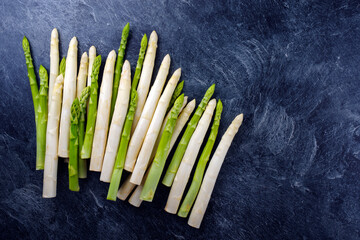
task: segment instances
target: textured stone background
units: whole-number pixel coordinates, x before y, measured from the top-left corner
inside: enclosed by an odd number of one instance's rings
[[[0,9],[0,159],[0,239],[151,239],[360,239],[360,217],[360,67],[360,5],[358,1],[343,0],[333,1],[266,1],[262,0],[240,1],[193,0],[173,1],[97,1],[93,0],[69,1],[2,1]],[[68,191],[67,165],[60,161],[57,199],[41,199],[42,171],[35,171],[35,126],[31,96],[21,44],[23,34],[29,38],[36,69],[42,64],[49,69],[49,42],[51,29],[57,26],[60,36],[61,56],[65,56],[70,38],[77,35],[79,42],[79,55],[94,44],[103,56],[119,46],[121,30],[127,21],[132,25],[126,56],[134,69],[142,35],[155,29],[159,35],[155,74],[164,55],[170,53],[172,58],[171,71],[182,66],[186,95],[199,101],[208,86],[213,83],[218,84],[214,97],[223,99],[224,109],[219,133],[220,137],[234,116],[242,111],[245,115],[244,123],[235,139],[222,168],[200,231],[189,227],[184,219],[168,214],[163,210],[168,192],[167,188],[160,185],[153,203],[143,203],[140,208],[134,208],[125,201],[110,202],[105,199],[108,185],[100,182],[98,173],[90,173],[88,179],[81,182],[80,194]]]

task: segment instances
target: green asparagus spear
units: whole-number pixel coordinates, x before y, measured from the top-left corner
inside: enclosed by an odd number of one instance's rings
[[[172,184],[181,161],[189,142],[192,135],[205,109],[207,104],[212,96],[215,90],[215,84],[213,84],[206,92],[201,102],[195,112],[193,116],[188,124],[186,129],[177,147],[171,162],[169,166],[163,179],[162,183],[167,186],[170,187]]]
[[[68,166],[69,178],[69,189],[72,191],[79,191],[78,170],[78,161],[79,141],[78,130],[79,126],[80,108],[79,99],[75,98],[74,102],[72,103],[71,110],[71,115],[70,122],[71,120],[70,131],[69,153],[69,162]]]
[[[82,149],[83,144],[84,140],[85,130],[85,116],[87,104],[87,101],[90,95],[91,87],[89,86],[82,90],[79,103],[80,107],[79,129],[79,149]],[[80,155],[80,150],[79,153],[79,178],[86,178],[87,176],[87,164],[86,159],[82,159]]]
[[[137,103],[137,94],[136,90],[140,76],[147,44],[147,37],[145,33],[142,39],[138,61],[132,83],[131,89],[129,109],[127,114],[122,133],[116,158],[112,175],[108,192],[107,199],[109,200],[116,201],[116,197],[117,193],[119,187],[126,156],[127,151],[130,138],[131,130],[135,112]]]
[[[178,212],[178,216],[185,218],[187,217],[190,210],[195,200],[200,188],[202,181],[205,169],[215,142],[217,136],[220,123],[221,115],[223,107],[221,100],[219,100],[217,104],[214,119],[209,137],[207,142],[199,159],[193,178],[191,185],[184,200],[183,201],[181,206]]]
[[[128,114],[127,114],[124,126],[124,129],[121,136],[120,143],[116,158],[112,175],[108,192],[107,199],[109,200],[116,201],[116,197],[117,193],[119,187],[122,174],[126,156],[128,145],[128,143],[130,139],[130,132],[132,131],[126,131],[125,129],[127,129],[131,130],[131,128],[136,108],[137,100],[137,94],[136,90],[132,90],[135,91],[131,93],[132,98],[130,102]]]
[[[182,82],[178,83],[173,93],[171,100],[170,100],[168,108],[166,112],[169,112],[173,105],[175,101],[181,93],[183,88],[184,82],[185,81],[180,81]]]
[[[35,118],[36,125],[37,123],[37,110],[39,99],[38,91],[39,93],[39,91],[35,73],[31,55],[30,47],[28,39],[24,36],[22,43],[22,45],[25,57],[28,74],[32,96],[34,108]]]
[[[64,78],[65,76],[66,61],[65,57],[63,57],[60,63],[59,70],[59,75],[62,74]]]
[[[110,124],[114,110],[117,96],[118,92],[119,83],[121,75],[125,52],[126,47],[127,43],[127,39],[129,34],[129,24],[128,22],[124,28],[123,28],[120,46],[118,50],[118,54],[116,62],[114,78],[113,83],[113,87],[111,105],[109,123]]]
[[[39,69],[40,85],[39,96],[38,100],[37,115],[38,120],[36,129],[37,131],[36,137],[37,139],[37,147],[36,166],[36,170],[40,170],[44,169],[45,156],[46,148],[46,132],[47,128],[48,108],[47,100],[48,102],[48,74],[45,68],[41,64]]]
[[[145,53],[147,46],[148,39],[146,34],[145,33],[141,41],[141,45],[139,53],[139,55],[135,71],[133,78],[132,85],[131,87],[134,91],[137,87],[140,77],[141,71],[143,64]]]
[[[100,55],[95,58],[93,65],[91,77],[91,89],[90,94],[89,107],[87,116],[87,120],[85,136],[82,149],[81,150],[81,157],[82,159],[86,159],[90,158],[91,154],[93,140],[95,127],[95,123],[97,114],[98,90],[98,76],[100,68],[101,62],[101,55]]]
[[[174,106],[171,111],[170,116],[166,123],[164,131],[161,137],[159,145],[148,175],[145,181],[143,189],[139,198],[146,201],[152,201],[159,181],[164,167],[168,152],[170,148],[170,142],[177,119],[184,100],[184,94],[181,94],[177,99],[174,104]]]

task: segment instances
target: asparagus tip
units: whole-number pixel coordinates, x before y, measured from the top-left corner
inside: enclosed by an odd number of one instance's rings
[[[157,41],[158,40],[158,36],[155,30],[153,30],[150,36],[150,41]]]
[[[52,31],[51,36],[51,38],[58,38],[58,32],[56,28],[55,27]]]
[[[123,30],[123,33],[125,33],[129,32],[130,26],[129,21],[125,26]]]
[[[146,33],[145,33],[142,39],[141,44],[141,48],[146,47],[148,39],[147,40],[147,36]]]
[[[27,38],[25,37],[27,36],[24,36],[22,42],[22,44],[24,51],[29,50],[29,42]]]

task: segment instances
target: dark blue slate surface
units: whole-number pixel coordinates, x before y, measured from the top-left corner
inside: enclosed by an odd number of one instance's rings
[[[358,1],[225,1],[158,1],[156,5],[147,1],[66,1],[5,1],[1,2],[0,41],[0,122],[0,238],[61,239],[195,239],[360,239],[360,90],[360,5]],[[172,70],[182,66],[186,95],[199,100],[208,86],[214,82],[218,85],[214,96],[223,100],[224,111],[219,133],[221,136],[233,117],[242,111],[245,115],[244,124],[235,139],[222,168],[201,229],[196,230],[188,226],[185,220],[163,212],[168,190],[160,185],[153,204],[144,203],[139,209],[119,200],[115,203],[106,200],[107,184],[99,182],[99,173],[90,173],[88,179],[81,182],[81,193],[73,193],[68,190],[67,167],[63,162],[59,167],[58,197],[54,199],[41,199],[42,172],[35,170],[35,129],[32,103],[21,44],[23,34],[29,38],[36,67],[42,64],[49,69],[49,42],[51,29],[57,26],[60,36],[61,56],[65,55],[69,41],[75,34],[79,41],[79,55],[93,44],[103,56],[118,48],[122,28],[128,21],[132,25],[126,57],[134,68],[142,35],[156,29],[159,39],[156,67],[167,52],[172,56]]]

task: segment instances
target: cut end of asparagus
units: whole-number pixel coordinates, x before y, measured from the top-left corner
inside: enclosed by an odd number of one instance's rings
[[[170,172],[166,172],[166,173],[162,181],[162,184],[168,187],[171,187],[173,180],[175,177],[175,173]]]
[[[185,218],[187,217],[190,211],[190,207],[188,204],[186,207],[186,211],[182,211],[182,209],[180,209],[177,215],[180,217]]]
[[[151,190],[149,191],[145,194],[142,193],[144,192],[141,192],[140,199],[144,201],[152,202],[154,196],[154,192],[155,191]]]
[[[107,200],[116,201],[116,196],[114,197],[109,194],[107,196]]]
[[[44,165],[42,164],[43,165],[40,164],[38,165],[36,165],[36,170],[44,170]]]
[[[58,38],[58,32],[56,28],[54,28],[51,33],[51,38],[56,39]]]

